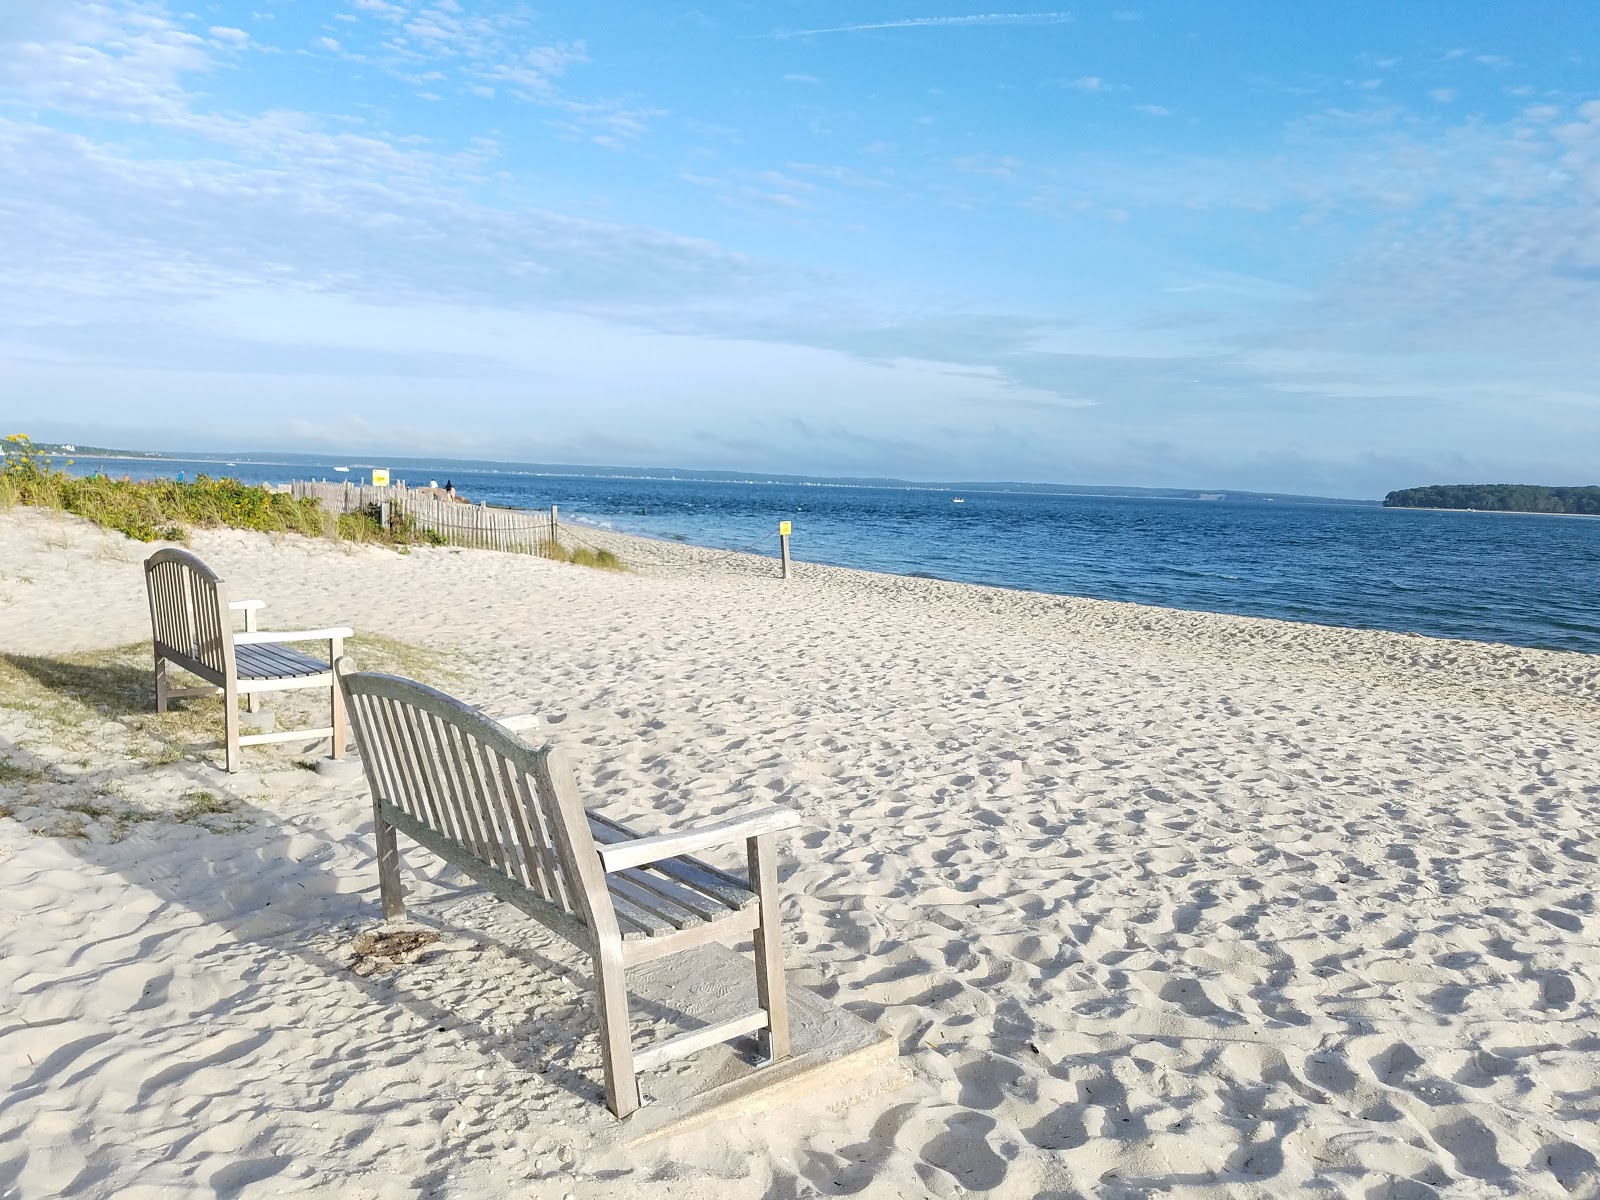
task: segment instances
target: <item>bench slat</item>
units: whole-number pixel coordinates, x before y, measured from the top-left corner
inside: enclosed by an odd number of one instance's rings
[[[614,899],[621,897],[634,905],[666,920],[675,928],[680,929],[706,925],[706,918],[694,910],[617,875],[608,875],[607,886]],[[724,907],[722,914],[727,915],[730,911]]]
[[[707,919],[714,920],[735,909],[720,899],[654,871],[641,868],[630,868],[622,871],[610,873],[609,878],[623,878],[639,887],[650,891]]]
[[[508,877],[515,877],[506,857],[500,834],[497,830],[482,796],[463,786],[449,726],[434,714],[425,714],[421,723],[427,735],[426,744],[437,784],[447,803],[462,817],[480,856]]]
[[[496,768],[503,761],[463,731],[456,729],[467,784],[482,796],[501,824],[507,838],[507,856],[526,885],[537,891],[547,900],[553,897],[541,878],[519,797],[507,794]]]
[[[610,898],[625,941],[640,940],[657,936],[679,932],[669,921],[635,904],[615,891],[611,891]]]
[[[535,783],[527,774],[514,764],[501,760],[503,773],[511,790],[510,795],[520,802],[520,809],[528,823],[532,848],[542,876],[542,884],[548,899],[570,910],[576,910],[568,880],[560,867],[555,850],[549,815],[540,804]]]
[[[459,826],[434,792],[425,773],[418,742],[412,726],[413,709],[400,704],[389,705],[389,715],[394,727],[397,748],[408,785],[407,794],[420,817],[439,832],[470,850],[470,845]]]

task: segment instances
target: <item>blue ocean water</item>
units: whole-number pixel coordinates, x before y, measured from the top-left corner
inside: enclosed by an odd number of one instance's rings
[[[496,505],[561,508],[565,519],[712,547],[777,555],[777,522],[793,522],[792,553],[799,560],[1038,591],[1264,617],[1600,653],[1600,519],[1506,514],[1396,510],[1353,504],[1147,498],[537,474],[505,464],[440,463],[393,465],[393,477],[414,485],[450,479],[462,494]],[[334,460],[295,463],[84,460],[71,469],[143,476],[205,471],[260,482],[299,478],[360,479],[365,470],[336,473]]]

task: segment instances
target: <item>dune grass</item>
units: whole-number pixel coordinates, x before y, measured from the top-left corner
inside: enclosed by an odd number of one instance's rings
[[[0,509],[23,504],[70,513],[139,541],[186,541],[189,528],[228,527],[268,532],[325,536],[329,532],[327,515],[314,500],[298,500],[232,479],[215,479],[201,474],[191,481],[113,479],[102,475],[76,476],[58,468],[23,435],[7,436],[4,465],[0,472]]]
[[[611,551],[583,546],[568,547],[555,540],[547,540],[540,544],[540,555],[551,560],[587,567],[615,571],[626,571],[626,565]]]

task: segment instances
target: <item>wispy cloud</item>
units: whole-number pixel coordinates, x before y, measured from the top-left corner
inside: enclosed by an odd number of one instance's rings
[[[786,39],[827,34],[918,28],[950,28],[980,26],[1060,25],[1071,22],[1074,18],[1070,12],[1054,11],[1029,13],[995,13],[947,16],[919,17],[877,22],[868,22],[832,27],[774,32],[768,36],[777,39]]]

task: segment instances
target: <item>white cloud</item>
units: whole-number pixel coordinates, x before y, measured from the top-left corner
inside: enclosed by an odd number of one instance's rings
[[[157,116],[174,113],[184,107],[182,76],[210,69],[213,64],[204,39],[175,25],[159,8],[144,6],[116,9],[96,4],[64,3],[58,6],[23,10],[21,23],[0,25],[0,90],[36,103],[78,111],[104,114]]]
[[[341,49],[341,45],[336,39],[326,36],[322,36],[313,40],[312,45],[318,48],[332,52],[339,52]]]
[[[211,37],[219,41],[241,47],[250,41],[249,33],[241,29],[229,27],[214,26],[209,29]]]
[[[928,28],[945,29],[984,26],[1029,26],[1066,24],[1073,20],[1071,12],[995,13],[949,16],[929,16],[801,30],[773,32],[769,37],[781,39],[840,33]]]
[[[1080,91],[1089,93],[1106,91],[1110,87],[1103,78],[1096,76],[1084,76],[1065,82],[1064,86]]]
[[[1013,179],[1024,166],[1022,160],[1010,155],[999,155],[980,154],[962,156],[953,160],[953,164],[958,171],[968,174],[989,176],[1002,179]]]
[[[1442,104],[1447,104],[1453,102],[1456,98],[1457,92],[1451,88],[1437,88],[1429,91],[1428,96],[1435,101]]]
[[[1135,111],[1151,116],[1160,117],[1168,117],[1172,115],[1172,110],[1165,106],[1153,104],[1140,104],[1134,106]]]

